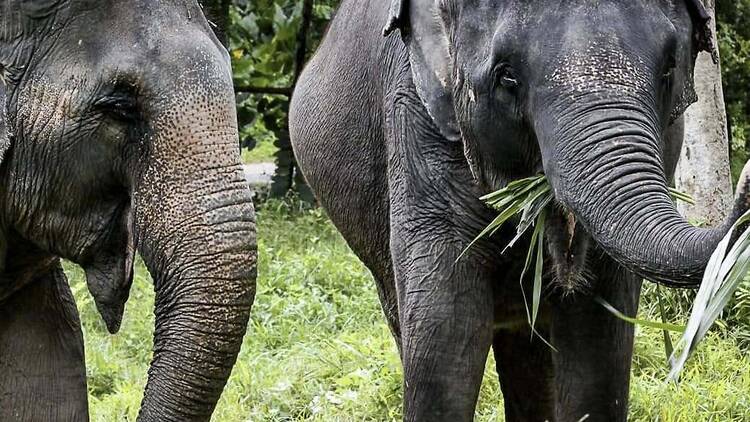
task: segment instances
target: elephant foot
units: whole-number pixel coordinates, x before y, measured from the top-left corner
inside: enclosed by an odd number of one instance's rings
[[[14,421],[23,422],[88,421],[88,411],[83,339],[77,309],[64,274],[59,266],[34,281],[0,304],[0,421]]]

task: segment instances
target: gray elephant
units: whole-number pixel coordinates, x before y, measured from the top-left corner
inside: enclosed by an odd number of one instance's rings
[[[83,0],[5,0],[0,3],[0,295],[0,421],[79,421],[88,419],[82,335],[76,307],[59,262],[62,257],[83,266],[90,291],[110,332],[117,332],[132,281],[134,255],[138,250],[152,275],[156,292],[154,354],[139,416],[140,421],[202,421],[210,418],[241,347],[255,291],[256,249],[254,210],[239,160],[238,136],[229,59],[194,0],[147,1]]]
[[[344,0],[315,56],[311,59],[294,93],[290,117],[293,146],[305,177],[345,239],[374,275],[384,310],[400,351],[404,372],[404,419],[410,421],[465,421],[472,420],[489,349],[494,350],[508,421],[622,421],[626,419],[634,328],[614,317],[594,300],[598,295],[630,316],[636,313],[642,277],[672,286],[695,287],[715,246],[746,207],[746,176],[733,212],[720,228],[697,229],[679,216],[667,190],[682,141],[681,113],[695,100],[691,77],[697,52],[708,47],[706,12],[698,1],[606,0],[591,1],[451,0]],[[512,181],[544,172],[549,179],[558,203],[546,227],[547,270],[538,330],[556,350],[531,337],[519,282],[530,237],[503,255],[499,252],[515,234],[513,223],[471,249],[461,260],[456,258],[494,216],[477,198]]]

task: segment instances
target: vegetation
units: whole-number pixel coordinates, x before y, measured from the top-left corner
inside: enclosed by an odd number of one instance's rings
[[[730,129],[731,145],[731,161],[734,178],[736,181],[744,164],[750,157],[748,153],[750,145],[750,0],[717,0],[716,4],[717,10],[718,36],[719,40],[725,98]]]
[[[215,414],[214,421],[400,421],[402,376],[396,348],[381,312],[372,278],[321,211],[309,210],[295,201],[270,201],[259,211],[260,255],[258,293],[250,325],[239,360]],[[738,340],[737,331],[750,332],[750,327],[724,326],[710,333],[687,366],[679,385],[667,385],[664,381],[668,373],[660,330],[638,328],[631,391],[631,421],[750,421],[750,352],[749,345]],[[135,420],[145,382],[151,350],[153,295],[151,281],[140,262],[121,332],[114,337],[108,334],[88,293],[81,269],[66,265],[81,313],[84,328],[92,421]],[[503,421],[502,400],[492,358],[489,359],[477,414],[477,421]],[[639,317],[658,321],[658,307],[645,296]]]
[[[247,86],[260,87],[287,88],[292,86],[295,61],[296,37],[301,24],[302,12],[302,1],[284,0],[278,1],[272,0],[234,1],[230,9],[229,46],[233,64],[235,84],[239,87]],[[238,98],[238,115],[242,129],[241,134],[243,145],[249,149],[257,145],[264,147],[263,153],[253,156],[255,160],[273,161],[273,155],[279,147],[274,145],[277,140],[277,133],[285,128],[288,103],[288,98],[283,95],[240,94]],[[313,9],[311,30],[308,43],[308,52],[314,51],[332,14],[338,1],[330,0],[316,0]]]

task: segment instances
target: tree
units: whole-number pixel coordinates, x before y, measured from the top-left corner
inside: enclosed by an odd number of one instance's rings
[[[712,225],[720,222],[729,211],[732,204],[732,193],[731,174],[729,162],[729,141],[720,63],[718,59],[714,61],[711,55],[704,52],[698,56],[695,69],[695,86],[699,101],[688,108],[685,114],[685,138],[675,177],[676,189],[689,193],[696,201],[695,205],[678,203],[680,210],[688,219],[703,221]],[[714,0],[705,0],[704,3],[712,17],[710,24],[714,45],[718,45],[716,33]]]
[[[729,125],[730,151],[733,178],[736,182],[740,172],[748,158],[748,150],[750,146],[750,90],[746,89],[750,86],[750,0],[716,0],[716,15],[718,27],[718,35],[721,54],[723,84]]]
[[[238,92],[238,107],[243,145],[252,149],[257,143],[272,143],[277,149],[276,159],[277,171],[272,184],[272,196],[282,196],[292,187],[296,187],[302,197],[312,197],[295,165],[286,124],[289,98],[296,79],[308,55],[316,47],[331,16],[338,0],[283,0],[235,0],[230,9],[230,50],[233,61],[235,86]]]

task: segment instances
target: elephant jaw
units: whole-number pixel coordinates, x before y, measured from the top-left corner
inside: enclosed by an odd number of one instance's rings
[[[118,259],[110,265],[96,265],[84,268],[89,289],[94,299],[97,309],[111,334],[115,334],[119,331],[124,312],[125,304],[129,297],[129,293],[133,278],[132,263],[132,258],[128,264]]]
[[[104,248],[95,255],[92,261],[82,266],[85,272],[89,290],[94,299],[96,306],[110,333],[114,334],[119,331],[124,312],[125,304],[128,300],[133,278],[133,269],[135,253],[132,211],[128,208],[119,219],[118,230],[114,231],[107,240]]]

